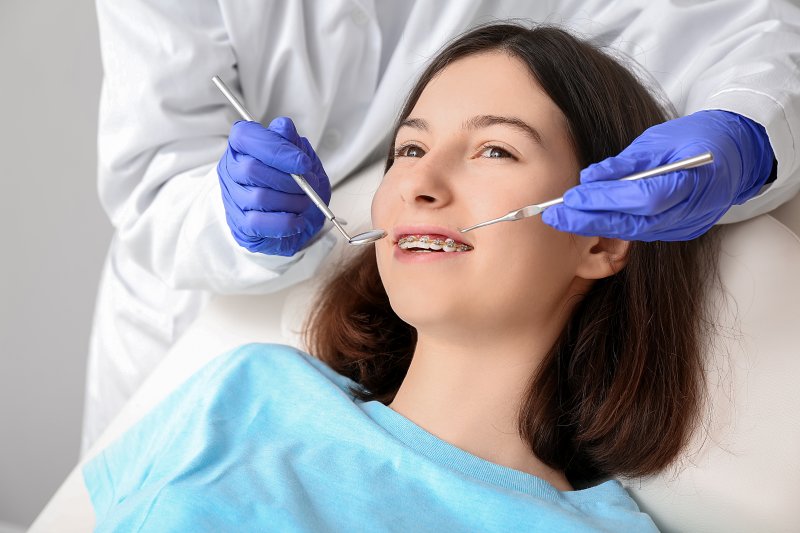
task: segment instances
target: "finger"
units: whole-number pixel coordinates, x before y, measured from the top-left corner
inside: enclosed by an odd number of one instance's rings
[[[597,236],[630,240],[649,240],[648,233],[659,226],[659,217],[637,216],[611,211],[604,211],[588,212],[572,209],[562,204],[558,204],[547,208],[542,215],[542,221],[558,230],[585,236]]]
[[[292,256],[299,247],[298,243],[303,237],[302,233],[293,234],[287,237],[276,237],[252,235],[252,230],[244,233],[241,228],[243,225],[232,220],[231,214],[227,212],[228,223],[232,234],[237,243],[244,248],[253,253],[268,253],[269,255],[288,256]]]
[[[658,215],[688,200],[696,189],[697,177],[693,171],[681,171],[660,176],[630,181],[604,181],[581,184],[567,191],[564,195],[564,204],[568,207],[585,211],[615,211],[637,215]]]
[[[306,175],[307,178],[313,178],[314,182],[308,181],[327,205],[330,201],[331,191],[330,181],[327,176],[318,157],[314,151],[309,141],[305,137],[301,137],[301,147],[312,160],[314,166],[311,172]]]
[[[276,133],[291,143],[299,148],[302,148],[300,135],[299,135],[293,122],[289,117],[277,117],[270,123],[267,129]],[[310,156],[312,154],[306,153]]]
[[[312,161],[299,147],[274,131],[268,129],[255,122],[238,121],[232,128],[229,137],[229,146],[237,152],[249,155],[261,161],[266,165],[287,173],[304,174],[312,169]]]
[[[580,183],[587,183],[599,181],[604,181],[619,180],[619,179],[652,167],[654,159],[659,160],[662,158],[650,151],[638,149],[635,151],[623,152],[618,155],[590,165],[581,171],[580,176]]]
[[[305,226],[305,222],[303,217],[293,213],[276,212],[244,211],[239,218],[237,225],[242,233],[249,238],[283,238],[301,234]]]
[[[708,213],[694,220],[690,223],[686,225],[686,229],[682,228],[680,232],[676,232],[664,236],[662,240],[671,241],[682,241],[694,239],[704,234],[713,227],[716,222],[725,214],[724,208],[716,211]]]
[[[232,180],[240,185],[264,187],[291,194],[305,194],[292,177],[287,173],[266,165],[261,161],[249,155],[229,150],[229,154],[226,158],[225,165],[227,171]],[[304,173],[305,178],[313,188],[319,182],[313,172]]]
[[[312,171],[317,172],[320,170],[321,164],[317,155],[307,138],[300,136],[298,145],[305,154],[311,159],[312,163]]]
[[[682,241],[694,239],[708,231],[724,214],[725,210],[720,210],[698,216],[679,216],[673,212],[657,216],[640,216],[608,211],[586,212],[573,210],[562,204],[547,208],[542,215],[543,221],[558,230],[585,236],[598,236],[640,241]]]
[[[304,193],[296,194],[290,194],[261,187],[244,186],[236,183],[223,184],[229,196],[242,211],[254,210],[268,212],[285,212],[299,214],[309,209],[312,204],[311,200]]]
[[[312,234],[316,233],[321,228],[327,218],[322,211],[315,205],[313,206],[301,214],[306,223],[306,231]]]

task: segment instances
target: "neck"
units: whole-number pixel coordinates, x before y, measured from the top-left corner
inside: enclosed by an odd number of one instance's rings
[[[491,462],[529,473],[546,480],[560,490],[572,490],[563,473],[548,466],[539,460],[518,434],[518,411],[530,379],[552,343],[545,341],[540,345],[511,338],[505,335],[491,336],[491,346],[482,346],[470,339],[470,343],[453,343],[419,333],[418,341],[409,370],[390,407],[432,434],[466,451]],[[505,339],[500,343],[496,342],[498,338]]]

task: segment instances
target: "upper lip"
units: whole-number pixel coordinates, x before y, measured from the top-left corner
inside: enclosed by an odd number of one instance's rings
[[[472,245],[469,241],[465,240],[461,233],[442,226],[425,224],[427,225],[398,225],[393,228],[393,238],[395,245],[403,236],[410,235],[441,235],[452,239],[458,243]]]

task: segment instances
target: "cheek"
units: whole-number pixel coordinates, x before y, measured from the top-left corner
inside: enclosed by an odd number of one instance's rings
[[[374,194],[371,206],[371,221],[372,227],[385,229],[389,236],[376,242],[374,246],[379,274],[388,292],[389,289],[386,283],[391,283],[390,269],[394,249],[392,233],[392,228],[388,223],[391,219],[390,210],[393,204],[391,200],[392,196],[391,188],[384,179],[378,187]]]
[[[387,214],[387,210],[390,206],[389,198],[391,197],[390,187],[387,183],[386,177],[384,177],[373,196],[371,207],[371,218],[373,227],[383,227],[380,225],[386,218]],[[389,231],[390,230],[384,227],[385,230]]]
[[[531,229],[527,233],[527,237],[521,237],[527,240],[527,246],[520,247],[520,260],[516,266],[529,265],[531,269],[535,269],[537,276],[541,279],[557,280],[574,277],[576,266],[576,250],[570,234],[558,231],[543,223],[539,217],[535,217],[530,222]]]
[[[475,223],[502,216],[511,211],[525,206],[552,200],[563,195],[565,191],[578,182],[563,171],[546,165],[541,164],[497,172],[490,176],[469,183],[469,188],[462,191],[464,199],[469,199],[469,208]],[[542,229],[530,225],[524,231],[529,235]],[[506,235],[517,234],[517,229],[502,228],[502,232]],[[498,224],[492,227],[498,228],[507,224],[522,225],[525,221]],[[492,226],[479,230],[483,235],[488,235]],[[529,221],[538,220],[538,215]]]
[[[506,316],[507,320],[534,321],[546,320],[561,303],[575,277],[577,261],[576,249],[568,234],[556,230],[546,225],[539,218],[499,224],[495,226],[518,224],[517,228],[506,228],[507,232],[503,241],[508,242],[508,248],[502,254],[502,260],[493,259],[482,277],[491,280],[491,298],[496,308],[493,313]]]

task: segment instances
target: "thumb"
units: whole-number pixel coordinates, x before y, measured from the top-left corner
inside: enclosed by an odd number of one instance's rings
[[[298,147],[302,147],[300,137],[292,120],[288,117],[277,117],[271,121],[267,129],[274,132]]]
[[[610,157],[602,161],[590,165],[581,171],[580,176],[580,183],[589,183],[599,181],[604,181],[617,180],[640,171],[647,169],[654,159],[660,159],[660,156],[649,152],[637,152],[634,154],[629,154],[624,151],[618,155]]]

